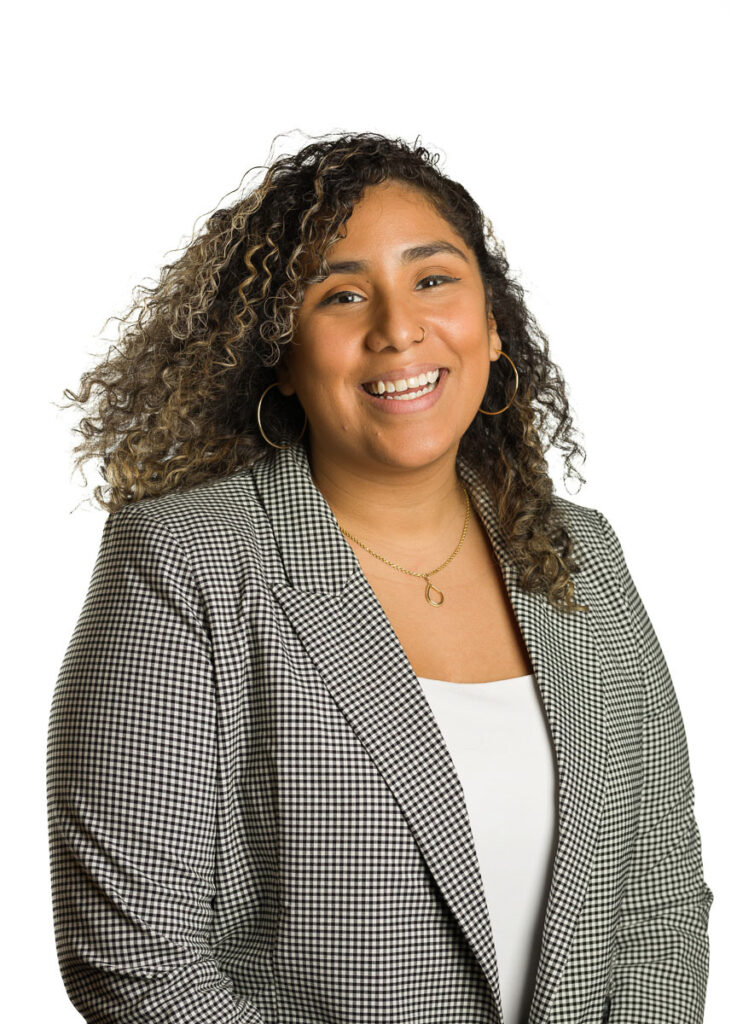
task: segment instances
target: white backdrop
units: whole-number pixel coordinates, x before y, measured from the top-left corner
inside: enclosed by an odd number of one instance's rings
[[[88,585],[106,514],[82,503],[99,479],[89,466],[87,489],[70,467],[78,413],[55,408],[116,332],[104,319],[124,312],[136,284],[149,279],[248,170],[274,154],[298,150],[313,134],[374,130],[437,148],[447,174],[462,181],[489,216],[570,386],[570,401],[589,457],[580,469],[588,482],[577,494],[564,491],[558,460],[552,462],[558,492],[604,512],[616,529],[670,666],[686,725],[707,880],[716,897],[711,912],[711,965],[706,1022],[726,1021],[725,963],[729,952],[728,877],[723,836],[727,814],[729,678],[725,642],[728,614],[727,417],[730,277],[728,6],[720,2],[484,3],[479,7],[465,2],[276,4],[135,2],[112,6],[71,2],[27,4],[8,19],[2,66],[6,155],[2,163],[4,211],[3,266],[5,474],[4,626],[8,669],[2,746],[6,839],[2,846],[7,1020],[79,1021],[58,973],[52,926],[45,809],[45,751],[47,720],[55,679]]]

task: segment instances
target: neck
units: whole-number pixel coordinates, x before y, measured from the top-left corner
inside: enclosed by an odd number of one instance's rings
[[[324,453],[310,453],[310,463],[314,482],[328,503],[340,526],[386,556],[397,558],[399,554],[407,558],[422,560],[425,553],[434,551],[441,554],[451,541],[458,542],[465,514],[465,496],[456,468],[456,450],[427,465],[409,469],[398,466],[374,466],[341,461]]]

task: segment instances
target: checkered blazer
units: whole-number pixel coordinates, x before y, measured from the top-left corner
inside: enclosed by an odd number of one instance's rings
[[[497,1024],[503,1020],[490,916],[460,782],[431,708],[392,627],[310,473],[303,443],[222,478],[126,506],[107,517],[89,589],[56,683],[50,712],[47,770],[52,896],[59,965],[69,999],[87,1021],[108,1024]],[[560,825],[529,1024],[698,1024],[702,1021],[708,968],[707,921],[713,895],[704,880],[684,727],[664,655],[627,569],[618,538],[602,512],[559,498],[577,549],[576,597],[591,611],[567,613],[519,587],[486,487],[461,459],[457,466],[493,545],[537,678],[557,757]]]

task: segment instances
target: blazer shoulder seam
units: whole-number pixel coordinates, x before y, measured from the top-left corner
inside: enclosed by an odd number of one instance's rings
[[[200,619],[200,613],[204,605],[202,587],[189,553],[182,539],[176,532],[166,517],[156,513],[154,509],[144,506],[144,502],[133,502],[122,507],[109,515],[108,522],[114,519],[129,519],[136,518],[146,526],[159,529],[172,542],[179,554],[181,560],[198,596],[200,606],[197,610],[187,600],[186,603],[193,614]]]

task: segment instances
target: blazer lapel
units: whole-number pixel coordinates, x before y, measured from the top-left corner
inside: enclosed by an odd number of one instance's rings
[[[332,511],[312,480],[306,448],[302,443],[258,461],[251,472],[281,553],[285,577],[272,582],[272,589],[333,697],[397,800],[436,884],[477,959],[499,1005],[499,978],[491,925],[468,816],[459,779],[438,726],[409,661],[355,555],[339,529]],[[528,594],[519,588],[517,571],[507,556],[489,494],[479,478],[461,460],[458,469],[491,540],[536,676],[553,739],[559,774],[559,834],[530,1020],[534,1024],[545,1020],[566,960],[589,877],[604,793],[605,733],[600,668],[586,613],[563,614],[551,609],[542,595]]]
[[[475,472],[460,460],[460,475],[469,489],[495,551],[510,600],[535,671],[536,680],[549,725],[557,763],[559,829],[529,1024],[546,1022],[567,959],[590,876],[604,801],[606,774],[606,719],[601,666],[592,626],[592,612],[563,612],[552,608],[544,594],[527,593],[519,586],[519,571],[511,559],[501,536],[496,513],[486,488]],[[580,576],[573,575],[577,602],[591,604]]]

